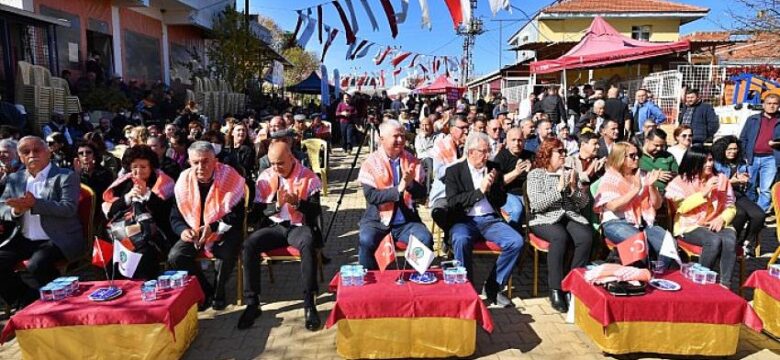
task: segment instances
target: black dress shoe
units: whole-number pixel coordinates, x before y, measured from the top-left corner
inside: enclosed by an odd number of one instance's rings
[[[223,299],[215,299],[212,303],[212,309],[215,310],[220,311],[225,309],[227,305],[226,301]]]
[[[211,307],[213,300],[214,299],[210,296],[206,296],[206,297],[203,302],[198,305],[198,311],[204,311]]]
[[[555,310],[562,313],[566,313],[568,310],[568,305],[565,293],[561,290],[551,289],[550,292],[549,299],[552,306]]]
[[[319,329],[321,325],[321,321],[317,311],[316,307],[313,306],[309,307],[305,307],[304,310],[305,324],[305,328],[311,331],[315,331]]]
[[[514,306],[509,298],[499,291],[498,285],[491,281],[487,281],[483,287],[482,294],[486,296],[489,306],[493,306],[505,308]]]
[[[237,326],[238,330],[242,330],[250,328],[254,323],[256,318],[260,317],[262,312],[258,305],[247,305],[245,310],[242,313],[239,319]]]

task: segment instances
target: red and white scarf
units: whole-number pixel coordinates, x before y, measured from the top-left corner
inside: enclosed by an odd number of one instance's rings
[[[307,200],[322,189],[322,184],[319,178],[312,171],[305,167],[296,159],[292,170],[287,178],[284,178],[271,168],[267,169],[261,173],[256,183],[256,195],[255,202],[268,204],[273,202],[277,191],[281,188],[288,192],[293,192],[299,200],[303,201]],[[280,210],[279,216],[272,216],[271,219],[276,222],[280,222],[288,219],[292,225],[303,225],[305,219],[304,214],[285,203]]]
[[[233,207],[244,199],[245,179],[230,166],[218,163],[214,172],[214,180],[205,200],[204,209],[201,209],[201,198],[198,183],[194,169],[190,168],[182,172],[174,188],[177,206],[182,216],[191,229],[197,230],[203,225],[211,224],[219,220],[231,211]],[[201,212],[204,213],[202,217],[205,223],[201,225]]]
[[[633,186],[621,173],[609,167],[601,179],[594,201],[594,210],[597,212],[602,212],[605,205],[631,191]],[[628,222],[634,225],[640,225],[642,218],[648,226],[654,224],[655,216],[655,209],[652,205],[650,199],[650,194],[647,189],[643,189],[638,195],[631,199],[629,203],[624,206],[622,217]]]
[[[361,184],[370,186],[379,190],[390,189],[393,185],[393,172],[390,166],[390,160],[384,150],[380,149],[370,154],[363,163],[358,176],[358,180]],[[399,176],[412,169],[414,173],[414,179],[419,183],[423,183],[425,175],[421,165],[418,159],[408,152],[404,150],[400,155],[400,167]],[[386,202],[378,206],[380,219],[384,225],[389,226],[394,212],[394,202]],[[403,191],[403,203],[408,209],[413,209],[413,200],[411,194],[407,191]]]
[[[156,169],[155,172],[157,178],[150,191],[163,200],[166,200],[172,196],[173,196],[175,183],[173,179],[161,171]],[[115,188],[132,178],[132,173],[128,172],[113,182],[109,187],[102,195],[103,203],[101,207],[105,215],[108,216],[108,213],[113,203],[120,198],[123,194],[119,195],[115,194]]]

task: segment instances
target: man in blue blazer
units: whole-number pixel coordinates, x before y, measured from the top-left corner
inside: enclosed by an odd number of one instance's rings
[[[19,141],[18,150],[21,162],[25,167],[8,176],[7,185],[0,199],[0,218],[13,228],[6,232],[10,235],[0,242],[0,294],[8,304],[26,305],[37,297],[37,291],[27,286],[14,269],[20,261],[29,260],[27,268],[37,282],[36,287],[42,286],[59,276],[56,264],[64,260],[73,261],[84,254],[86,245],[77,211],[80,188],[78,176],[71,170],[58,167],[51,162],[51,153],[44,139],[33,136],[26,136]]]

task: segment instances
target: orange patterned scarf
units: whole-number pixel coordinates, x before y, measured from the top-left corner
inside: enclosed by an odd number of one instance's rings
[[[283,189],[294,192],[300,201],[306,201],[312,195],[320,191],[322,187],[320,179],[310,170],[302,165],[298,160],[294,160],[294,166],[289,176],[282,181],[282,177],[272,168],[267,169],[261,173],[256,183],[256,195],[255,202],[262,203],[271,203],[280,187],[280,182]],[[294,225],[302,225],[304,221],[304,214],[285,203],[280,210],[280,214],[285,213],[289,215],[290,223]],[[286,220],[281,217],[275,216],[278,220]]]
[[[707,202],[684,214],[678,214],[681,229],[687,229],[698,226],[703,226],[708,223],[713,219],[721,215],[724,210],[735,202],[735,196],[730,185],[726,187],[725,191],[717,188],[713,190]],[[677,176],[666,186],[665,196],[669,199],[676,201],[683,200],[702,190],[706,184],[706,181],[699,181],[698,177],[690,181],[685,180],[681,177]],[[721,183],[728,183],[728,178],[722,174],[717,174]]]
[[[393,185],[393,174],[390,164],[390,160],[383,149],[379,149],[368,156],[362,165],[358,176],[358,180],[361,184],[370,186],[380,190],[390,189]],[[418,159],[404,149],[400,156],[401,173],[399,175],[413,168],[415,181],[422,184],[425,177],[422,167]],[[391,222],[394,210],[394,202],[386,202],[378,206],[381,221],[384,225],[388,226]],[[411,194],[407,191],[403,191],[403,202],[409,209],[413,209],[413,200]]]
[[[201,198],[195,171],[191,168],[182,172],[174,188],[178,208],[181,214],[191,229],[198,229],[202,226],[201,221],[201,210],[203,214],[203,219],[207,225],[216,222],[229,213],[234,206],[244,199],[245,179],[230,166],[218,163],[214,172],[214,179],[205,201],[205,209],[201,209]]]
[[[612,168],[608,168],[601,180],[594,201],[594,210],[597,212],[602,212],[605,205],[613,200],[618,198],[631,191],[632,184],[621,174]],[[648,189],[643,189],[640,194],[634,197],[624,208],[622,215],[625,220],[630,223],[637,226],[641,224],[642,218],[649,225],[653,225],[655,218],[655,210],[650,201],[650,195]],[[615,214],[620,217],[621,214]]]
[[[172,196],[173,196],[175,183],[173,179],[160,170],[154,170],[157,178],[154,184],[150,191],[163,200],[166,200]],[[128,172],[113,182],[109,187],[102,195],[103,203],[101,206],[104,213],[107,217],[112,204],[125,194],[116,195],[114,192],[116,187],[128,180],[132,178],[132,174]]]
[[[439,162],[443,164],[449,165],[457,160],[457,146],[453,140],[451,134],[444,137],[436,140],[433,147],[432,156],[435,159]]]

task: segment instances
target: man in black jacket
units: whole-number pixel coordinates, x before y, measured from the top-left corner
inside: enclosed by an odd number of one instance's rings
[[[454,164],[446,170],[445,181],[449,209],[454,213],[456,221],[450,232],[455,257],[466,267],[469,279],[473,281],[472,253],[474,242],[488,240],[496,244],[501,248],[501,252],[484,285],[483,291],[490,303],[503,307],[513,306],[511,300],[501,293],[503,286],[508,282],[523,245],[522,236],[518,233],[501,218],[500,209],[506,202],[507,195],[504,187],[503,174],[496,170],[496,165],[487,161],[490,152],[489,139],[486,134],[472,133],[466,141],[467,160]]]
[[[554,86],[549,86],[547,89],[547,93],[540,103],[540,108],[544,113],[548,115],[553,124],[556,124],[562,120],[566,121],[567,115],[564,102],[558,94],[558,88]]]
[[[506,185],[507,198],[506,203],[502,208],[509,216],[508,223],[514,228],[519,230],[521,226],[521,220],[523,212],[523,190],[527,175],[531,168],[535,154],[531,151],[525,150],[522,136],[520,128],[512,128],[507,132],[506,146],[499,151],[494,160],[500,172],[503,173],[503,180]]]
[[[618,140],[626,139],[626,133],[632,134],[634,129],[631,129],[632,119],[632,115],[628,108],[628,105],[619,99],[619,93],[620,89],[617,87],[611,87],[607,93],[607,98],[605,101],[605,112],[609,118],[614,119],[618,122],[618,127],[619,131],[618,136]]]
[[[320,320],[317,314],[315,296],[318,289],[316,278],[316,252],[315,237],[320,234],[318,220],[321,214],[320,199],[321,182],[317,176],[295,159],[286,143],[277,142],[270,145],[268,155],[272,166],[260,175],[256,185],[256,197],[258,209],[270,220],[271,225],[255,231],[243,243],[244,298],[247,306],[238,322],[238,329],[248,329],[261,312],[259,308],[261,253],[290,245],[296,248],[300,252],[304,308],[305,328],[314,331],[320,327]]]
[[[706,142],[712,142],[714,136],[719,128],[719,119],[711,105],[702,101],[699,96],[699,91],[695,89],[687,89],[685,96],[685,103],[680,112],[679,119],[679,125],[687,125],[692,128],[693,134],[692,145],[702,145]]]

